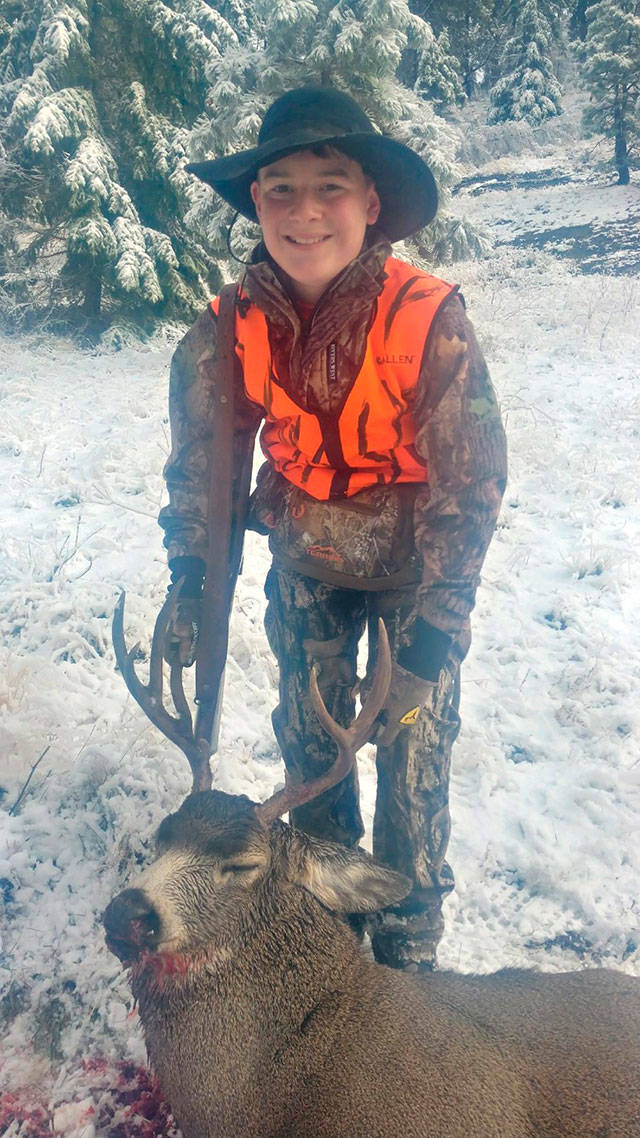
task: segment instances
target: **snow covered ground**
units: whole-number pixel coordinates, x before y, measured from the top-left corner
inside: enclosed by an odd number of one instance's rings
[[[629,224],[640,212],[640,188],[615,188],[573,172],[562,145],[551,152],[489,162],[456,196],[455,208],[488,226],[496,247],[490,259],[442,270],[460,282],[490,364],[507,425],[512,471],[500,522],[486,565],[474,621],[475,642],[463,672],[463,729],[454,754],[450,859],[457,878],[440,955],[442,967],[486,971],[506,964],[567,970],[603,963],[640,975],[640,710],[640,587],[636,570],[640,538],[638,280],[613,239],[605,242],[599,272],[581,273],[578,261],[550,243],[518,240],[551,228]],[[0,546],[0,1134],[22,1138],[54,1133],[69,1138],[144,1138],[172,1133],[161,1098],[137,1070],[145,1055],[125,979],[102,943],[100,912],[144,858],[154,827],[188,790],[187,763],[146,721],[115,672],[109,626],[116,597],[126,587],[128,640],[146,643],[168,582],[156,517],[162,496],[161,468],[168,448],[166,381],[171,345],[92,355],[44,338],[1,341]],[[250,534],[234,612],[216,786],[264,798],[283,779],[269,718],[275,700],[276,672],[261,625],[267,554],[261,539]],[[359,757],[367,823],[374,800],[373,750]],[[42,757],[17,808],[15,804],[38,757]],[[571,180],[553,180],[563,164]]]

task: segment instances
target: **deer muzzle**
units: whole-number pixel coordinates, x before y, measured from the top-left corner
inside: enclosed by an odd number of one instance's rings
[[[125,964],[133,963],[145,951],[154,951],[158,942],[160,931],[160,917],[141,889],[126,889],[115,897],[110,903],[104,913],[103,922],[105,930],[107,947]]]

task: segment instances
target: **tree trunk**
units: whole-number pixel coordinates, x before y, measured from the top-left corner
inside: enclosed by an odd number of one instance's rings
[[[463,85],[466,96],[471,100],[474,96],[476,91],[475,76],[475,72],[469,59],[465,63],[463,79]]]
[[[615,163],[618,173],[618,185],[628,185],[630,180],[628,161],[628,152],[626,136],[626,127],[622,107],[617,98],[614,107],[615,141]]]
[[[472,60],[471,51],[469,46],[471,42],[471,30],[469,13],[467,12],[465,16],[465,42],[463,66],[463,83],[465,94],[469,99],[473,98],[475,91],[475,68]]]
[[[100,276],[91,274],[88,278],[85,287],[84,299],[82,309],[83,314],[90,319],[99,318],[101,304],[102,280]]]

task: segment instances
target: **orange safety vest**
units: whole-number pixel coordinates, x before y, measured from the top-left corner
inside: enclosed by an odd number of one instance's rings
[[[443,301],[457,288],[390,256],[384,266],[387,277],[367,339],[364,360],[340,411],[335,415],[320,417],[297,404],[279,383],[270,352],[266,315],[253,303],[236,308],[236,352],[242,365],[246,393],[250,400],[264,408],[266,421],[259,440],[270,464],[286,478],[318,500],[345,498],[371,486],[396,482],[426,482],[426,466],[415,449],[416,425],[410,410],[411,397],[418,380],[424,349],[432,322]],[[210,306],[217,315],[218,298]]]

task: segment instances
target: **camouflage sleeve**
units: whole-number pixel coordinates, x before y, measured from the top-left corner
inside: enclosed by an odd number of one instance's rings
[[[460,297],[454,296],[444,304],[434,320],[425,352],[413,410],[418,424],[416,446],[428,469],[428,488],[417,497],[415,519],[416,544],[423,561],[422,581],[419,587],[419,614],[428,625],[454,639],[463,630],[474,604],[481,568],[494,530],[506,482],[506,441],[498,407],[485,362]]]
[[[200,315],[177,348],[172,359],[170,375],[169,410],[171,433],[171,451],[164,470],[170,503],[162,509],[158,520],[165,533],[164,541],[170,563],[177,558],[199,558],[204,564],[208,550],[207,522],[209,487],[209,461],[212,431],[212,412],[217,375],[216,316],[208,309]],[[234,458],[243,450],[252,445],[262,412],[246,398],[239,361],[234,394],[235,405]],[[234,469],[240,469],[238,462],[234,462]]]

